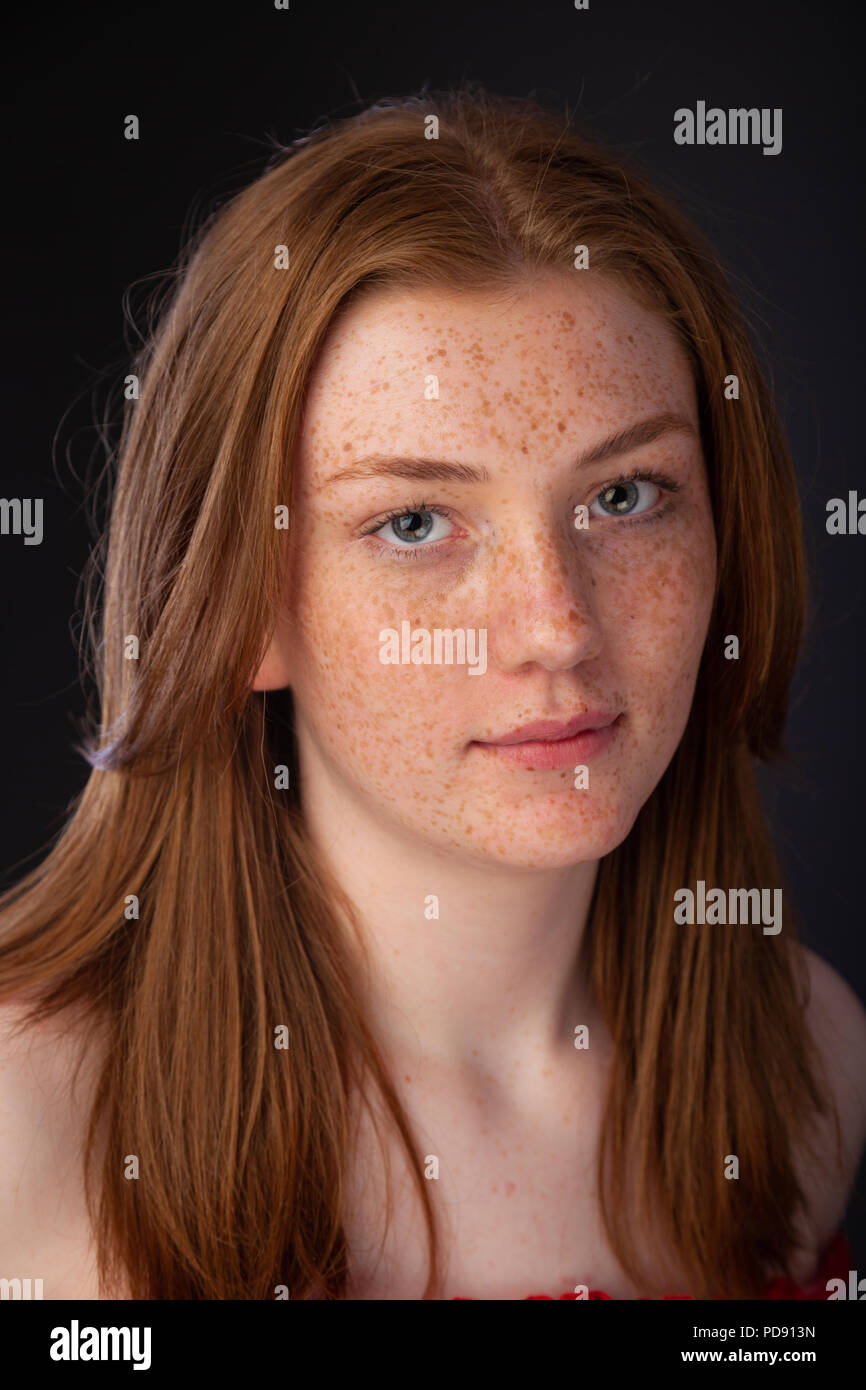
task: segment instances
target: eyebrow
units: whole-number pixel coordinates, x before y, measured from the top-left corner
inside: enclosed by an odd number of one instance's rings
[[[394,455],[372,454],[352,463],[324,482],[323,487],[328,488],[340,482],[363,480],[379,476],[404,478],[409,480],[466,483],[485,483],[490,481],[490,474],[485,467],[438,459]],[[698,436],[693,426],[685,417],[669,412],[664,412],[638,422],[610,436],[579,455],[574,461],[574,468],[582,468],[631,451],[654,442],[667,433],[682,431]]]

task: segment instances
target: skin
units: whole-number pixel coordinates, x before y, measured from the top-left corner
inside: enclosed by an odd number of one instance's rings
[[[369,1010],[424,1152],[442,1156],[443,1171],[435,1191],[449,1221],[452,1291],[517,1297],[535,1262],[539,1280],[573,1282],[575,1267],[629,1297],[637,1294],[606,1263],[590,1173],[610,1044],[583,975],[580,946],[599,859],[621,843],[672,757],[687,722],[713,600],[716,570],[715,541],[693,382],[684,356],[667,324],[608,282],[583,274],[537,277],[504,294],[373,289],[333,323],[310,384],[295,467],[284,607],[254,686],[294,690],[303,808],[313,837],[355,905],[372,965]],[[589,763],[590,787],[575,790],[572,769],[514,766],[477,744],[539,719],[565,719],[600,707],[621,716],[614,740]],[[382,665],[379,634],[405,620],[413,627],[487,629],[487,670],[474,677],[465,665]],[[376,1273],[371,1252],[353,1286],[353,1297],[420,1296],[424,1281],[422,1237],[398,1151],[390,1152],[403,1183],[393,1228],[399,1234]],[[336,477],[360,460],[380,454],[449,461],[487,470],[486,481]],[[369,1135],[361,1139],[350,1247],[374,1251],[381,1166]],[[663,412],[684,422],[637,449],[577,468],[574,461],[604,440]],[[602,511],[597,500],[611,481],[638,468],[659,470],[679,486],[675,493],[638,482],[633,521]],[[450,510],[407,559],[385,515],[423,504]],[[509,1238],[522,1275],[506,1288],[491,1271]],[[574,1049],[574,1028],[590,1025],[590,1052]],[[589,529],[574,528],[574,508],[589,507]],[[439,399],[424,399],[425,378],[438,376]],[[439,898],[439,917],[423,915],[428,893]],[[515,1250],[514,1230],[533,1231]]]
[[[537,278],[508,293],[448,293],[374,289],[333,324],[312,379],[296,466],[285,608],[254,683],[258,690],[290,685],[294,693],[305,813],[315,838],[360,911],[383,977],[380,1023],[392,1044],[461,1064],[474,1055],[495,1072],[526,1059],[528,1047],[559,1052],[592,1007],[575,967],[598,860],[622,841],[668,764],[685,728],[711,609],[715,580],[715,543],[693,384],[686,360],[667,325],[609,283],[583,274]],[[576,791],[572,770],[516,767],[474,744],[542,718],[564,719],[599,707],[622,714],[615,739],[590,765],[590,787]],[[406,619],[416,627],[487,629],[487,671],[474,677],[465,665],[382,665],[378,634]],[[392,477],[334,480],[361,457],[383,453],[484,466],[489,482],[418,481]],[[637,450],[574,470],[574,458],[609,437],[663,411],[687,423]],[[451,512],[408,558],[387,523],[375,536],[361,535],[389,512],[422,502]],[[638,467],[661,470],[680,486],[674,494],[639,482],[634,520],[601,512],[596,499],[609,481]],[[424,901],[438,894],[440,918],[425,928]],[[590,507],[589,529],[574,529],[574,506]],[[424,399],[425,376],[436,371],[440,399]]]
[[[711,603],[714,571],[713,534],[700,449],[686,434],[670,434],[631,456],[573,473],[573,457],[608,434],[666,408],[697,418],[687,369],[664,325],[608,286],[583,272],[498,295],[374,293],[334,325],[313,380],[298,458],[283,614],[254,683],[262,690],[290,684],[295,693],[305,814],[317,843],[357,906],[376,981],[370,1009],[399,1095],[425,1154],[440,1158],[440,1179],[431,1185],[449,1262],[442,1295],[511,1298],[564,1292],[580,1280],[622,1299],[643,1294],[624,1279],[600,1228],[593,1164],[609,1048],[578,965],[584,924],[599,857],[621,841],[665,768],[685,725]],[[74,1031],[86,1043],[87,1067],[73,1086],[68,1018],[14,1038],[15,1001],[0,1007],[0,1274],[45,1277],[45,1298],[99,1297],[80,1168],[84,1130],[101,1059],[88,1018]],[[805,1282],[844,1214],[866,1134],[866,1012],[843,978],[811,952],[805,952],[811,995],[804,1019],[827,1065],[843,1124],[845,1159],[840,1171],[805,1158],[799,1175],[812,1204],[790,1275]],[[388,1137],[396,1204],[382,1251],[382,1161],[365,1123],[360,1133],[345,1223],[352,1259],[350,1298],[421,1297],[426,1275],[424,1233],[402,1150]],[[568,773],[511,767],[469,744],[541,716],[568,715],[612,699],[626,714],[616,743],[590,764],[590,788],[577,792]],[[488,670],[473,678],[465,667],[383,666],[378,660],[378,631],[407,617],[416,626],[488,627]],[[573,507],[637,464],[662,468],[682,484],[673,510],[660,522],[629,529],[619,517],[579,533],[571,525]],[[377,559],[375,541],[358,537],[369,520],[422,499],[451,506],[461,538],[434,563]],[[345,464],[374,451],[447,458],[487,466],[491,482],[475,486],[384,480],[324,486]],[[823,1123],[815,1136],[820,1153],[833,1154],[832,1129]],[[589,1023],[590,1049],[572,1047],[574,1025]],[[439,401],[423,399],[424,376],[439,375]],[[427,893],[440,896],[439,919],[423,917]],[[672,1269],[667,1289],[688,1293],[687,1278]]]

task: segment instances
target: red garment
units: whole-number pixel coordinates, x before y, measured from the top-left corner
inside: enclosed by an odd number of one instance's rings
[[[853,1262],[849,1244],[841,1229],[833,1237],[821,1258],[815,1278],[811,1283],[801,1286],[787,1276],[779,1277],[771,1282],[762,1298],[772,1300],[822,1300],[827,1298],[826,1282],[834,1277],[844,1279],[847,1290],[849,1272]],[[610,1295],[600,1290],[590,1290],[588,1296],[589,1300],[603,1300],[614,1301]],[[661,1301],[694,1301],[692,1295],[665,1295]],[[581,1301],[575,1292],[560,1294],[559,1300]],[[553,1300],[550,1295],[527,1295],[525,1300]],[[476,1301],[470,1296],[458,1296],[451,1301]],[[654,1301],[643,1298],[635,1301]]]

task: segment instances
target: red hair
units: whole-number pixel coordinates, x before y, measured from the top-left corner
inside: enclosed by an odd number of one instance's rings
[[[273,790],[273,763],[296,758],[285,702],[248,688],[277,618],[285,534],[273,526],[274,508],[286,501],[305,385],[329,325],[356,289],[376,284],[481,288],[511,284],[539,269],[571,269],[575,244],[588,245],[593,273],[612,277],[672,324],[694,372],[718,547],[718,589],[689,722],[680,746],[625,842],[601,861],[585,939],[587,973],[616,1046],[599,1149],[601,1210],[612,1249],[628,1275],[648,1292],[665,1292],[662,1263],[649,1266],[633,1223],[654,1231],[699,1296],[752,1297],[791,1254],[803,1196],[791,1153],[824,1107],[824,1080],[803,1020],[804,989],[790,916],[781,935],[676,926],[673,892],[701,878],[716,885],[781,883],[758,800],[751,758],[777,754],[803,622],[804,567],[797,490],[776,413],[722,271],[702,236],[632,168],[534,104],[465,91],[386,102],[315,132],[209,218],[188,248],[139,359],[140,399],[126,405],[100,597],[95,562],[88,608],[101,717],[89,745],[92,773],[47,859],[0,899],[0,998],[27,997],[30,1023],[77,1006],[103,1050],[88,1134],[88,1191],[103,1286],[146,1298],[269,1299],[284,1284],[294,1297],[342,1297],[349,1263],[342,1213],[353,1152],[352,1099],[376,1087],[410,1155],[430,1239],[429,1296],[438,1289],[437,1235],[418,1150],[362,1006],[353,911],[319,861],[292,793]],[[740,661],[723,660],[723,637],[739,634]],[[291,1050],[274,1049],[277,1025],[290,1024]],[[722,1161],[737,1153],[741,1179],[725,1181]],[[742,383],[738,402],[722,398],[728,373]],[[139,1182],[124,1179],[126,1155],[140,1158]],[[139,638],[139,660],[123,659],[128,634]],[[275,272],[275,249],[289,248],[289,269]],[[424,138],[427,116],[438,116],[438,139]],[[124,916],[132,895],[141,904],[138,921]]]

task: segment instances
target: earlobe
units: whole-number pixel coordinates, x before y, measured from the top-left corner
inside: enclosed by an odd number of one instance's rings
[[[287,664],[276,641],[272,639],[251,683],[251,689],[258,691],[275,690],[284,688],[290,684],[290,675]]]

